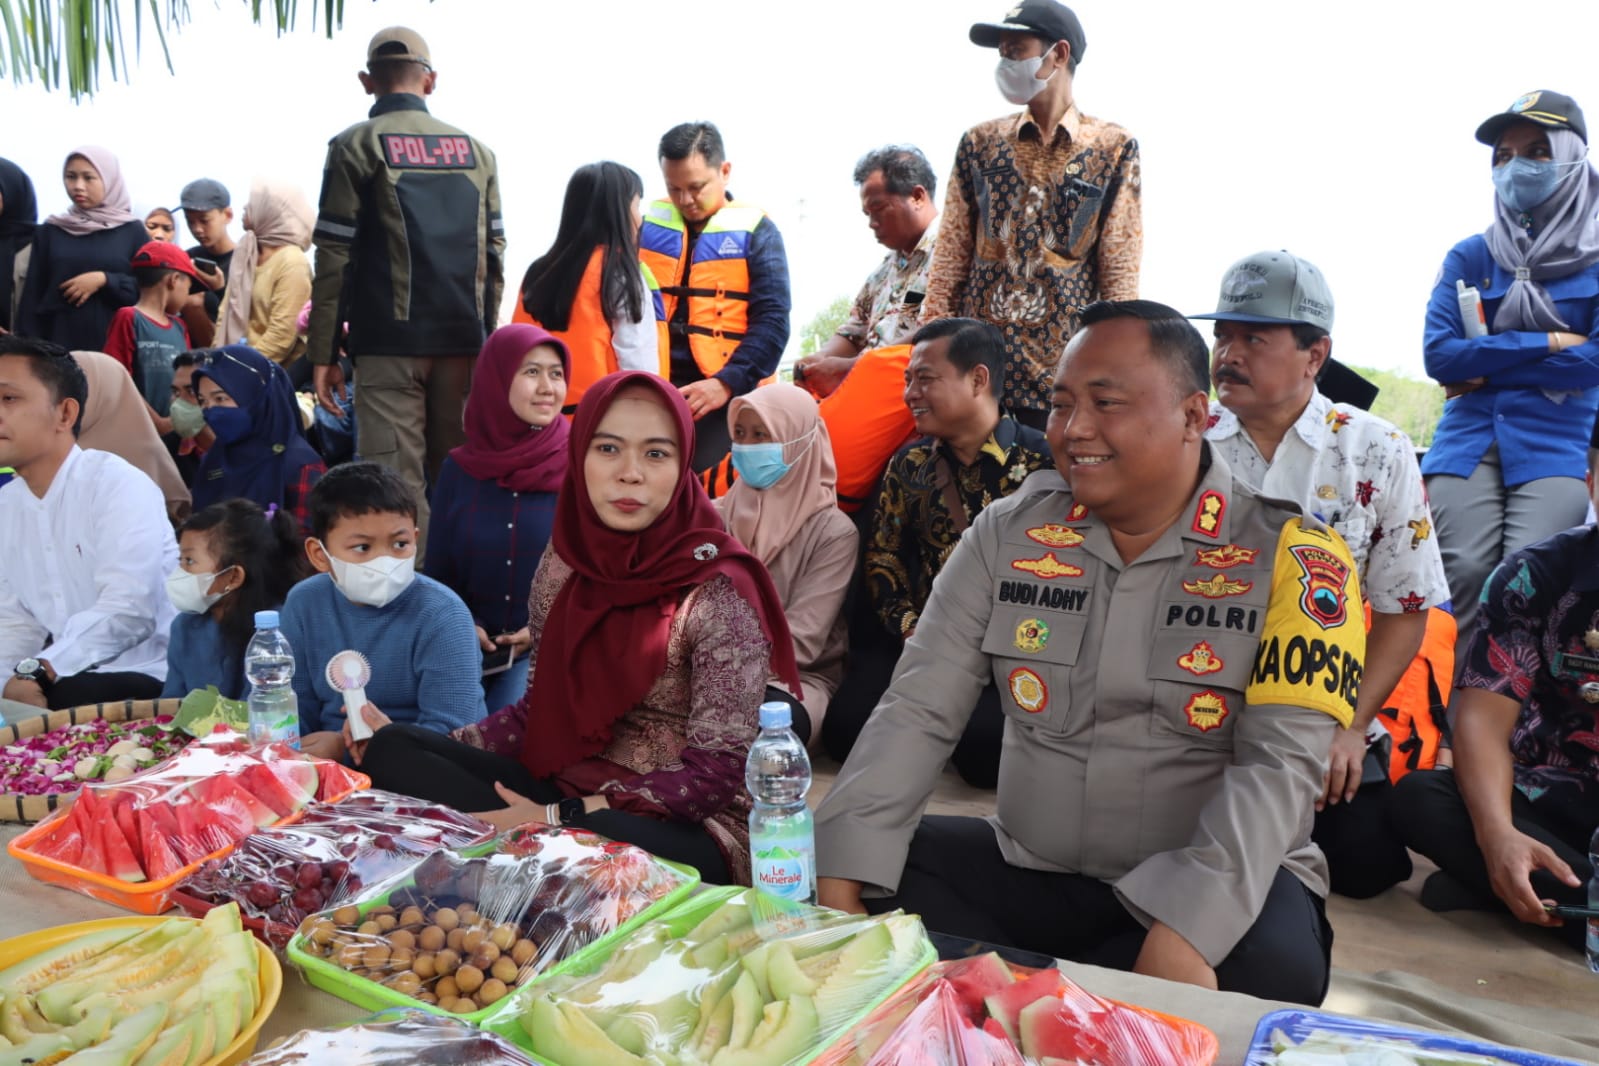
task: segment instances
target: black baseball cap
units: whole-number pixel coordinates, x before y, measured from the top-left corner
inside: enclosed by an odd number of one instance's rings
[[[1513,102],[1508,109],[1487,119],[1476,129],[1475,136],[1480,143],[1494,146],[1506,127],[1517,121],[1529,121],[1547,128],[1572,130],[1587,144],[1587,132],[1583,112],[1571,97],[1548,90],[1537,90],[1523,95]]]
[[[1072,10],[1056,0],[1025,0],[1009,9],[1000,22],[973,24],[969,32],[970,40],[981,47],[988,48],[996,47],[1000,41],[1001,34],[1009,32],[1031,34],[1052,42],[1064,40],[1070,45],[1072,61],[1080,62],[1086,47],[1085,35],[1080,22]]]

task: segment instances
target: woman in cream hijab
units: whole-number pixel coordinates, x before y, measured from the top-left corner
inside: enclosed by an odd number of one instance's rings
[[[88,390],[78,441],[81,448],[107,451],[119,456],[148,475],[162,491],[170,518],[175,524],[187,517],[191,509],[191,496],[169,452],[152,424],[143,398],[127,369],[111,356],[96,351],[73,351],[72,356],[86,375]]]
[[[297,326],[298,314],[311,295],[312,267],[305,253],[310,246],[315,213],[299,189],[289,183],[259,180],[253,186],[244,214],[244,233],[231,262],[214,344],[218,346],[244,342],[286,369],[304,353],[305,342]]]
[[[837,506],[835,458],[827,428],[820,418],[815,398],[798,387],[782,383],[765,386],[732,400],[728,407],[733,465],[740,479],[716,502],[729,532],[766,566],[782,603],[792,637],[803,693],[803,704],[778,677],[768,680],[767,699],[789,703],[796,733],[808,742],[819,737],[828,704],[842,678],[847,639],[842,609],[856,563],[858,532]]]

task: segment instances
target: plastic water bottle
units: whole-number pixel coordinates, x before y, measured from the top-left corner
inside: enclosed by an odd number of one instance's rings
[[[1464,280],[1457,280],[1457,297],[1464,331],[1466,338],[1480,338],[1488,334],[1484,308],[1479,290],[1466,284]]]
[[[273,742],[285,742],[296,749],[299,745],[299,717],[296,696],[290,683],[295,669],[292,647],[279,629],[278,611],[260,611],[255,614],[256,632],[245,650],[244,671],[250,685],[248,700],[248,739],[253,746]]]
[[[1596,829],[1589,846],[1589,861],[1593,871],[1588,885],[1587,898],[1589,907],[1599,909],[1599,829]],[[1591,971],[1599,974],[1599,918],[1591,918],[1587,921],[1586,932],[1586,956],[1588,965]]]
[[[749,819],[753,885],[770,895],[789,902],[815,903],[816,891],[813,820],[805,800],[812,781],[811,763],[804,746],[792,731],[790,707],[783,702],[769,702],[759,707],[760,732],[751,747],[746,768],[746,784],[754,804]]]

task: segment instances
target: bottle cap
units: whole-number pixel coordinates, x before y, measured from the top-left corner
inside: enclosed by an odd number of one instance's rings
[[[786,703],[774,701],[762,704],[759,709],[759,725],[762,730],[771,729],[783,729],[790,728],[792,724],[792,715],[790,706]]]
[[[262,610],[256,612],[254,616],[255,625],[257,629],[277,628],[279,624],[279,612],[275,610]]]

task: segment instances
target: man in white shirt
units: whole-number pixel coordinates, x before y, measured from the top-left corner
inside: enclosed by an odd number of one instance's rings
[[[66,351],[50,344],[10,335],[0,336],[0,465],[15,469],[17,477],[0,490],[0,669],[13,672],[2,689],[5,698],[45,709],[159,695],[165,675],[168,632],[175,611],[165,590],[165,577],[176,567],[177,547],[160,490],[149,477],[114,454],[78,448],[76,438],[88,386],[84,374]]]
[[[1341,534],[1359,568],[1362,595],[1371,610],[1366,663],[1353,724],[1335,733],[1313,838],[1328,855],[1333,891],[1362,898],[1378,893],[1411,875],[1409,854],[1386,820],[1387,776],[1377,759],[1367,760],[1368,730],[1423,644],[1428,609],[1448,601],[1449,595],[1412,442],[1392,424],[1351,405],[1332,403],[1316,386],[1330,355],[1334,302],[1329,288],[1316,266],[1284,251],[1266,251],[1239,260],[1223,276],[1217,312],[1192,317],[1215,320],[1212,375],[1220,404],[1205,435],[1239,478],[1265,494],[1298,503],[1305,513],[1319,516]]]

